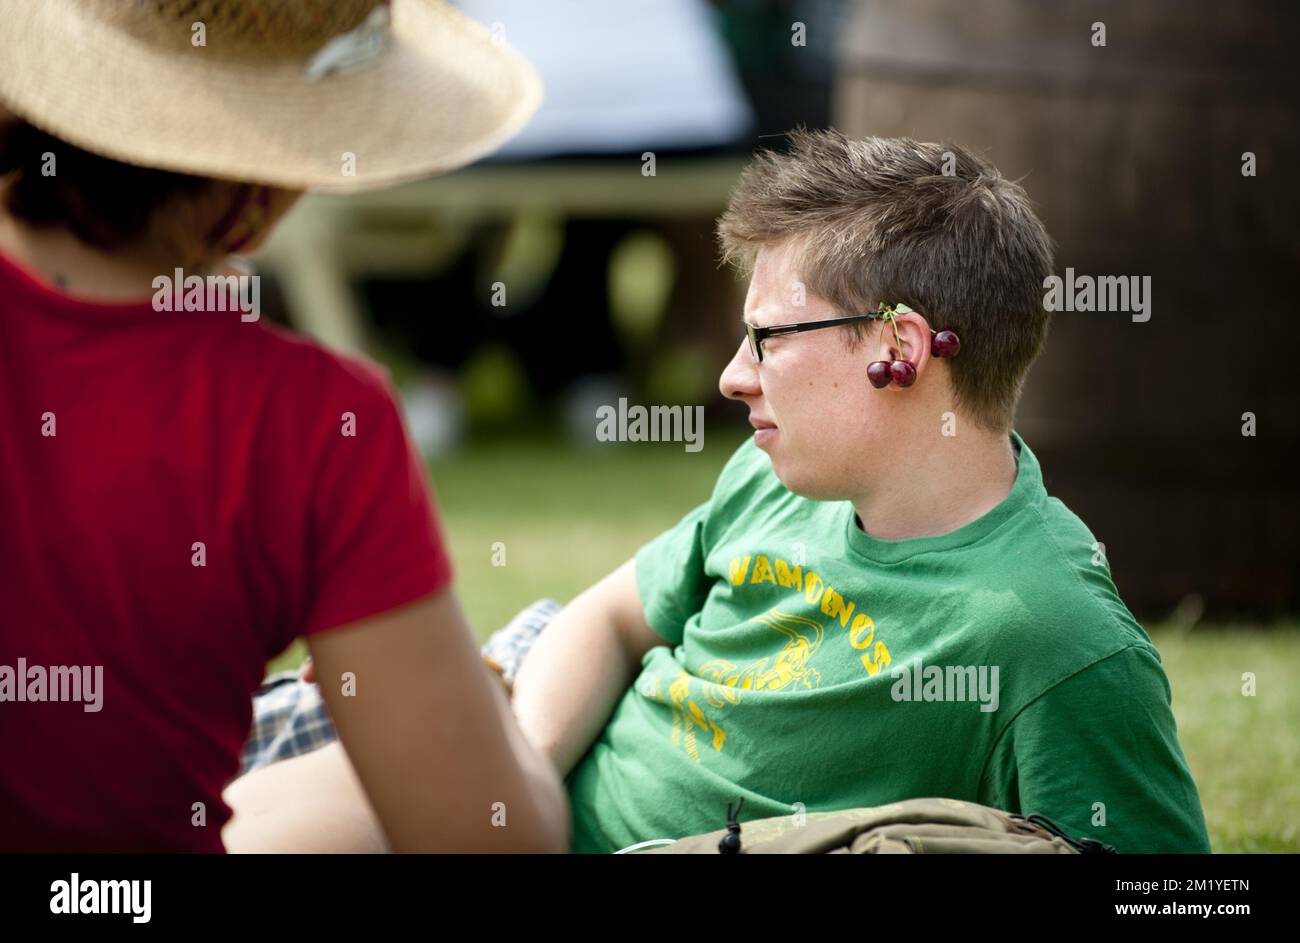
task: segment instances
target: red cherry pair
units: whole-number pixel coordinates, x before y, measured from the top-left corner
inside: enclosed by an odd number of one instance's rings
[[[910,362],[903,360],[890,362],[879,361],[869,364],[867,371],[868,379],[875,388],[883,388],[891,382],[895,382],[901,387],[911,386],[916,380],[916,369]]]

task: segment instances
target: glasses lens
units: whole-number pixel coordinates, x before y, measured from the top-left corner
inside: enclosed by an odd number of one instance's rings
[[[756,361],[761,361],[761,346],[756,336],[754,328],[746,322],[745,327],[747,336],[752,355]]]

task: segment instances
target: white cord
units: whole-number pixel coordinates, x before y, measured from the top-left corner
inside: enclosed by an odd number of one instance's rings
[[[660,839],[644,841],[627,847],[613,853],[616,854],[624,854],[634,852],[640,849],[648,847],[666,845],[675,843],[676,839],[668,839]]]

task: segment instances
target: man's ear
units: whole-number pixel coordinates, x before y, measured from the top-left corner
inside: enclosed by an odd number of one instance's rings
[[[880,322],[880,332],[877,338],[878,346],[877,355],[874,359],[887,361],[904,360],[911,362],[917,372],[918,381],[923,374],[931,358],[931,332],[929,324],[919,312],[898,313],[893,320]]]

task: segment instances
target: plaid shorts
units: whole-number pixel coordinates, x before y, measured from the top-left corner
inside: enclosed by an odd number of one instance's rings
[[[267,677],[254,695],[252,732],[242,752],[240,775],[277,761],[313,751],[335,740],[336,734],[317,685],[303,681],[298,670],[277,672]],[[506,679],[513,681],[524,658],[537,636],[562,607],[554,600],[544,599],[533,603],[521,611],[504,627],[493,634],[482,648],[482,654],[502,665]]]

